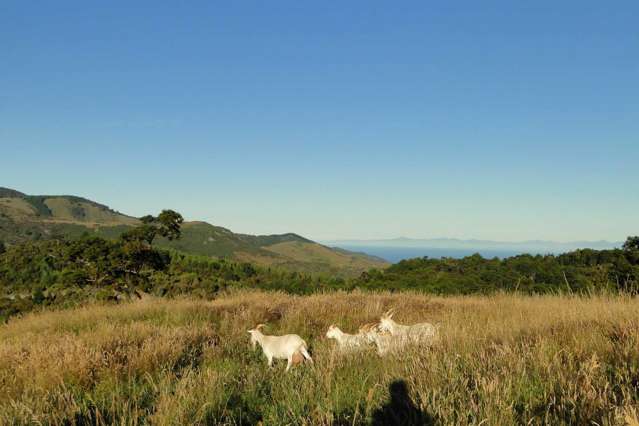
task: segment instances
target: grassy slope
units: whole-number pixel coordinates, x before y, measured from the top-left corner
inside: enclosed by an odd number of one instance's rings
[[[182,227],[182,235],[180,239],[175,241],[159,240],[160,245],[195,254],[219,257],[233,257],[235,253],[242,252],[246,252],[260,254],[264,254],[260,247],[251,240],[239,237],[231,231],[225,228],[216,226],[203,222],[187,222]]]
[[[233,294],[211,302],[184,300],[149,300],[117,306],[93,306],[70,311],[32,314],[0,328],[0,423],[42,423],[130,424],[149,421],[155,424],[253,424],[260,420],[267,424],[390,424],[392,416],[405,416],[445,424],[619,424],[637,418],[639,367],[639,300],[623,296],[584,298],[557,296],[531,297],[500,295],[489,297],[438,298],[408,293],[387,294],[341,293],[301,297],[272,293],[250,292]],[[425,320],[441,323],[441,338],[431,349],[419,348],[383,360],[371,351],[352,356],[339,356],[333,349],[335,343],[322,337],[331,322],[352,333],[359,325],[376,319],[387,307],[400,307],[396,320],[407,324]],[[282,361],[269,370],[261,353],[249,349],[247,329],[259,322],[268,322],[267,334],[298,333],[309,342],[315,362],[284,375]]]
[[[0,187],[0,211],[7,217],[16,222],[31,221],[54,223],[76,223],[88,226],[137,225],[139,220],[115,211],[105,206],[80,197],[70,196],[30,196],[26,195],[6,196],[17,193]]]
[[[27,200],[20,198],[0,198],[0,211],[4,212],[8,216],[14,218],[26,218],[33,217],[37,214],[36,210]]]
[[[121,231],[127,227],[133,226],[139,223],[137,219],[122,214],[112,210],[105,206],[79,197],[67,196],[29,196],[4,188],[0,188],[0,240],[12,243],[17,243],[21,241],[59,236],[66,236],[77,237],[88,231],[108,235],[114,235],[116,230]]]
[[[183,225],[182,237],[175,241],[159,240],[159,245],[190,253],[208,256],[227,257],[240,261],[244,261],[265,266],[271,266],[310,273],[327,274],[342,276],[358,276],[361,272],[374,268],[382,268],[388,265],[386,261],[357,253],[333,250],[294,234],[289,234],[262,236],[253,236],[241,234],[236,234],[224,228],[211,225],[204,222],[190,222]]]
[[[86,223],[90,226],[103,226],[127,225],[136,226],[139,222],[137,219],[117,213],[105,207],[92,202],[64,197],[51,197],[43,200],[43,202],[51,212],[51,220],[56,221],[62,221]]]
[[[337,251],[318,244],[310,244],[298,241],[290,241],[271,245],[263,248],[270,252],[278,254],[288,259],[292,259],[297,262],[304,262],[310,265],[318,265],[324,269],[335,271],[348,271],[351,275],[355,275],[365,270],[378,267],[382,264],[379,260],[357,253],[342,251]]]

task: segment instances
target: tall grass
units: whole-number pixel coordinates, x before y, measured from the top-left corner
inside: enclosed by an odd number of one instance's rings
[[[528,297],[502,294],[488,297],[432,297],[409,293],[336,293],[300,297],[251,291],[230,294],[213,301],[189,300],[149,300],[116,306],[92,306],[66,311],[32,314],[0,327],[0,424],[257,424],[515,424],[630,424],[637,421],[639,394],[639,300],[624,296],[548,296]],[[333,351],[334,344],[323,337],[328,325],[335,322],[348,332],[379,317],[380,312],[397,306],[396,320],[405,324],[424,320],[441,323],[441,338],[430,348],[413,348],[402,354],[380,359],[373,351],[344,357]],[[302,365],[285,375],[283,362],[270,371],[260,352],[249,350],[247,329],[259,322],[268,322],[267,334],[298,333],[310,343],[315,365]]]

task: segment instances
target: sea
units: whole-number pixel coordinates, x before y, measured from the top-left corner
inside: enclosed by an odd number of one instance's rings
[[[478,253],[485,258],[504,258],[526,253],[522,251],[497,250],[491,249],[453,249],[431,248],[407,247],[394,247],[374,246],[352,245],[338,245],[337,247],[351,251],[357,252],[361,252],[381,258],[391,263],[395,263],[405,259],[426,257],[438,259],[446,257],[453,258],[461,258]]]

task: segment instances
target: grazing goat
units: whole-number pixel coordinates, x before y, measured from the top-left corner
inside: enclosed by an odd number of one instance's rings
[[[406,338],[398,337],[388,334],[382,334],[378,329],[378,325],[374,324],[367,324],[360,327],[360,333],[364,335],[370,343],[374,343],[377,348],[377,352],[379,356],[383,356],[389,353],[399,351],[407,345],[408,341]]]
[[[355,335],[342,332],[336,325],[330,325],[326,334],[326,337],[330,339],[335,339],[337,342],[337,346],[341,352],[351,352],[363,349],[368,345],[369,341],[366,335],[360,332],[360,333]]]
[[[433,324],[427,323],[420,323],[412,325],[402,325],[395,322],[392,318],[394,312],[393,308],[382,315],[378,327],[379,331],[389,333],[395,337],[400,337],[414,343],[431,342],[435,337],[437,333],[437,329]]]
[[[272,367],[273,359],[287,359],[287,364],[286,371],[288,371],[295,360],[296,362],[300,353],[303,357],[312,362],[312,359],[307,350],[307,344],[299,335],[291,334],[280,336],[274,336],[264,335],[260,330],[265,324],[258,324],[255,328],[248,331],[253,349],[258,343],[261,347],[263,352],[267,359],[269,367]]]

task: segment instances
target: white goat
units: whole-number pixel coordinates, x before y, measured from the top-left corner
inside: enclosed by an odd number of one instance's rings
[[[377,324],[366,324],[360,328],[360,332],[365,336],[369,342],[374,343],[377,348],[377,352],[380,357],[392,352],[397,352],[403,349],[408,344],[409,340],[399,336],[395,336],[388,334],[384,334],[379,331]]]
[[[342,352],[352,352],[364,349],[368,346],[369,341],[366,335],[361,332],[356,335],[345,333],[335,325],[330,325],[326,334],[327,338],[336,340],[338,349]]]
[[[291,334],[280,336],[274,336],[264,335],[260,330],[265,324],[258,324],[255,328],[248,331],[253,349],[257,343],[261,346],[263,352],[267,359],[269,367],[272,367],[273,359],[287,359],[287,364],[286,371],[288,371],[295,360],[296,361],[299,353],[310,362],[314,362],[307,350],[307,344],[299,335]]]
[[[393,336],[402,338],[414,343],[422,343],[426,342],[430,343],[437,336],[437,327],[429,323],[420,323],[412,325],[402,325],[395,322],[392,318],[394,312],[393,308],[382,315],[378,327],[379,331],[389,333]]]

